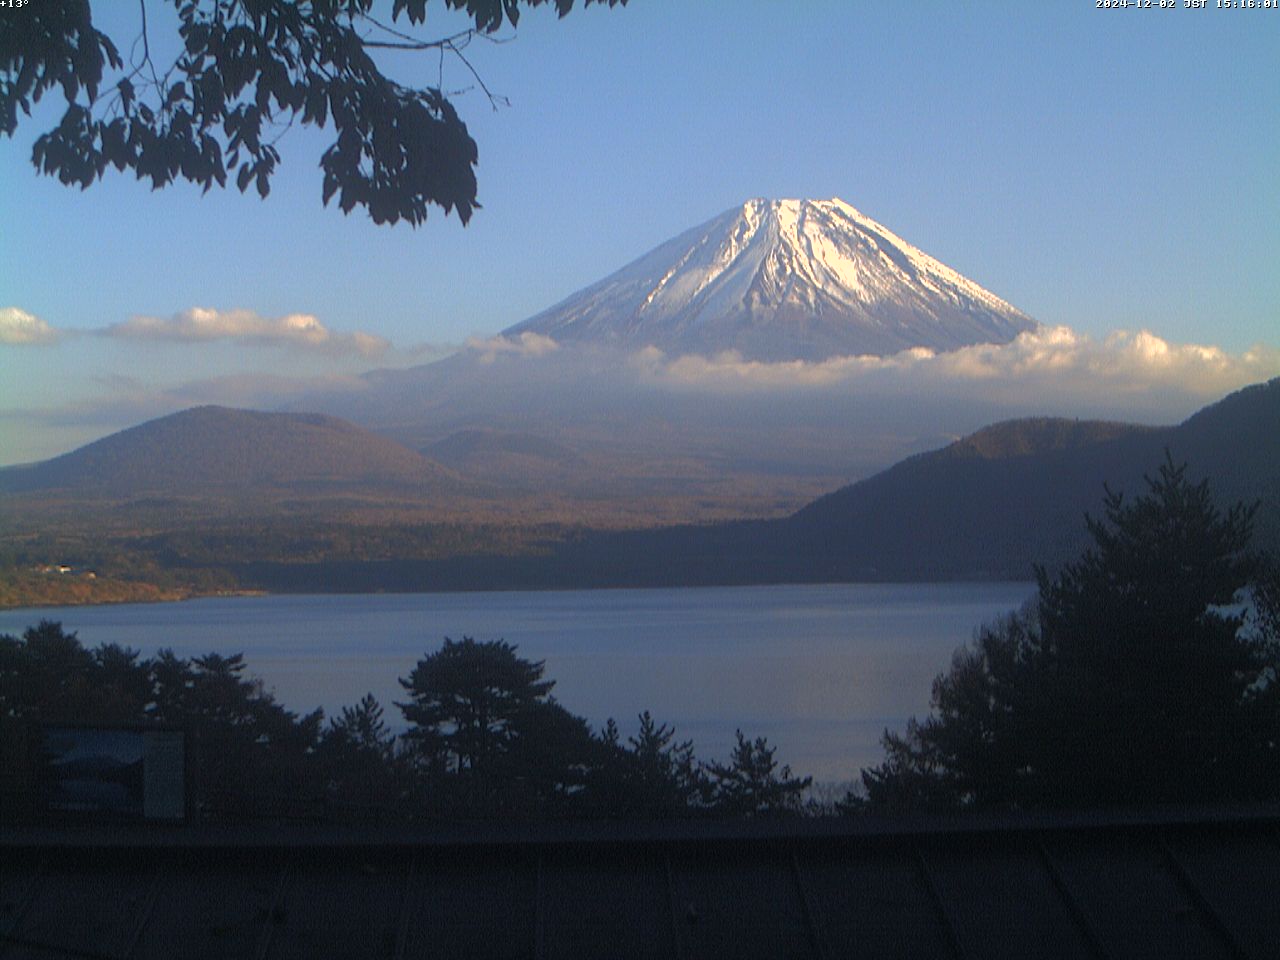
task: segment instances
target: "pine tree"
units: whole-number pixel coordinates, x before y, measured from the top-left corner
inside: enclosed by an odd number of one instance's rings
[[[1024,807],[1280,798],[1280,698],[1276,678],[1279,665],[1274,568],[1249,548],[1255,508],[1240,503],[1220,512],[1207,482],[1190,483],[1186,469],[1167,458],[1145,493],[1131,501],[1108,489],[1102,519],[1086,518],[1093,545],[1055,575],[1038,568],[1039,597],[1034,607],[981,630],[974,644],[958,653],[949,672],[934,682],[932,717],[910,724],[905,735],[885,734],[886,762],[862,774],[867,797],[876,806],[1007,805]]]
[[[473,807],[487,802],[493,793],[504,755],[510,751],[515,737],[513,727],[522,713],[536,704],[545,703],[555,681],[543,680],[544,664],[518,658],[515,647],[503,641],[478,642],[466,636],[459,643],[446,638],[440,650],[421,658],[409,676],[399,681],[411,699],[398,705],[411,726],[406,736],[414,748],[419,769],[429,778],[453,774],[456,780],[449,787],[462,786],[463,801]]]
[[[789,766],[783,765],[779,771],[775,751],[763,737],[750,740],[737,730],[736,743],[729,764],[711,763],[707,765],[711,783],[711,803],[719,810],[734,816],[776,816],[800,813],[803,806],[802,795],[812,782],[812,777],[794,778]]]

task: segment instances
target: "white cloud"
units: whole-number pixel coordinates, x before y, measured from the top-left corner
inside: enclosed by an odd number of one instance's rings
[[[365,332],[339,333],[329,330],[312,314],[295,313],[275,318],[263,317],[253,311],[240,309],[225,311],[196,307],[166,318],[138,316],[106,328],[103,333],[110,337],[193,342],[199,342],[228,339],[242,343],[293,347],[335,353],[355,353],[365,356],[376,356],[386,352],[391,345],[385,339]]]
[[[481,362],[492,363],[499,354],[539,357],[550,353],[558,349],[558,344],[550,337],[530,331],[524,331],[517,338],[500,335],[485,339],[472,337],[466,341],[466,348],[477,353]]]
[[[652,347],[631,356],[632,365],[649,381],[683,388],[774,389],[832,387],[914,391],[922,387],[950,392],[1018,394],[1033,402],[1046,391],[1057,397],[1088,397],[1102,391],[1112,394],[1168,389],[1208,398],[1280,374],[1280,350],[1260,345],[1235,356],[1213,346],[1170,343],[1148,331],[1116,331],[1099,341],[1062,325],[1025,332],[1008,344],[980,344],[941,354],[920,348],[885,357],[844,355],[819,362],[763,362],[746,360],[732,351],[707,358],[694,355],[669,358]]]
[[[17,307],[0,308],[0,344],[15,345],[31,345],[52,343],[58,339],[58,332],[44,320]]]

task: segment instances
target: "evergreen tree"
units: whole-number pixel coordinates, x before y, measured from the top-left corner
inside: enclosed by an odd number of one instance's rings
[[[397,739],[387,727],[382,706],[370,692],[354,706],[343,707],[339,715],[331,719],[328,727],[321,736],[316,751],[329,799],[347,807],[350,813],[367,818],[381,819],[395,816],[408,788],[406,767],[403,756],[397,749]]]
[[[736,743],[729,764],[711,763],[707,765],[711,786],[711,803],[719,811],[734,816],[778,816],[799,814],[803,809],[802,795],[812,782],[812,777],[793,777],[790,767],[785,765],[779,770],[774,750],[763,737],[750,740],[737,730]]]
[[[517,713],[510,726],[511,744],[501,760],[495,799],[505,813],[520,817],[582,815],[592,811],[592,798],[589,792],[594,772],[599,768],[603,745],[593,734],[586,720],[571,713],[552,698],[531,703]]]
[[[601,760],[592,782],[592,800],[603,814],[614,816],[627,816],[655,819],[687,815],[706,806],[707,782],[701,766],[694,754],[692,740],[677,741],[673,726],[655,721],[648,710],[639,715],[637,735],[629,737],[623,745],[616,723],[610,719],[599,739],[601,744]]]
[[[140,660],[138,650],[107,643],[93,650],[85,648],[75,632],[66,632],[60,622],[44,620],[25,630],[20,638],[0,635],[0,715],[35,723],[126,724],[142,722],[154,696],[149,662]]]
[[[210,654],[187,662],[165,649],[153,660],[140,659],[138,651],[111,643],[87,650],[74,632],[66,632],[59,622],[42,621],[18,638],[0,636],[0,793],[26,792],[28,801],[43,728],[62,724],[178,726],[186,730],[192,791],[200,813],[261,811],[266,797],[272,805],[317,796],[319,784],[313,755],[322,715],[318,710],[301,718],[279,705],[258,679],[246,678],[243,656]]]
[[[185,661],[164,650],[152,666],[156,683],[154,720],[181,726],[187,731],[194,791],[203,814],[211,816],[268,815],[296,815],[307,802],[318,800],[321,785],[313,756],[324,714],[319,709],[301,717],[279,704],[259,679],[245,676],[246,665],[242,654],[227,656],[213,653]]]
[[[515,647],[503,641],[478,642],[468,636],[458,643],[446,638],[440,650],[421,658],[409,676],[399,681],[411,699],[398,705],[411,726],[406,736],[414,746],[419,768],[430,774],[452,774],[465,785],[463,791],[471,805],[486,802],[496,781],[503,756],[511,750],[515,738],[514,725],[524,712],[545,701],[555,681],[543,680],[544,664],[518,658]]]
[[[342,742],[353,749],[371,756],[383,757],[391,755],[394,751],[395,737],[391,735],[385,722],[383,709],[372,693],[367,693],[355,707],[343,707],[340,716],[330,719],[330,726],[325,735],[326,739]]]
[[[1185,470],[1167,458],[1145,494],[1130,501],[1108,489],[1103,519],[1086,519],[1093,546],[1055,575],[1038,568],[1039,596],[1036,605],[980,632],[973,645],[957,654],[950,672],[934,682],[932,717],[909,725],[905,735],[885,734],[886,761],[862,775],[869,802],[877,806],[996,805],[1033,806],[1265,799],[1280,798],[1280,704],[1275,680],[1279,664],[1274,570],[1248,548],[1255,509],[1239,503],[1220,512],[1207,483],[1191,484]]]

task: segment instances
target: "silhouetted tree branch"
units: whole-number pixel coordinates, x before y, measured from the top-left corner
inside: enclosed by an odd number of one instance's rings
[[[266,198],[280,157],[268,128],[290,129],[294,122],[333,130],[336,138],[321,156],[323,203],[335,197],[344,214],[361,205],[376,223],[424,222],[430,204],[455,212],[465,224],[476,207],[476,145],[443,89],[443,74],[435,87],[407,86],[388,78],[371,53],[381,49],[455,56],[495,106],[506,101],[489,89],[462,50],[471,40],[517,24],[522,8],[553,4],[561,17],[571,11],[575,0],[442,0],[445,7],[466,11],[475,26],[442,38],[422,39],[373,17],[374,0],[169,0],[177,11],[182,51],[162,74],[154,63],[145,0],[139,0],[140,32],[127,65],[114,41],[94,25],[90,0],[41,0],[16,10],[0,10],[0,132],[10,136],[44,94],[59,87],[67,105],[59,124],[36,139],[31,160],[39,171],[85,189],[111,168],[130,170],[159,189],[180,178],[208,189],[226,186],[230,173],[242,193],[252,184]],[[412,28],[425,23],[427,0],[394,0],[391,21],[404,17]],[[582,0],[615,6],[627,0]]]

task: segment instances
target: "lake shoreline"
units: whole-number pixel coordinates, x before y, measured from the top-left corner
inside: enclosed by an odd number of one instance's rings
[[[503,639],[518,647],[521,657],[544,662],[559,701],[598,728],[615,717],[625,738],[635,732],[636,716],[646,710],[697,745],[699,756],[728,757],[737,729],[778,746],[778,759],[820,782],[847,780],[883,757],[879,741],[885,729],[902,730],[908,717],[926,715],[933,681],[978,628],[1022,606],[1036,591],[1032,581],[921,584],[806,584],[670,588],[303,595],[270,594],[192,598],[184,602],[23,608],[0,611],[0,633],[16,634],[42,619],[59,621],[89,648],[111,642],[151,656],[166,648],[181,657],[243,654],[248,676],[260,679],[288,709],[302,713],[321,707],[329,718],[372,692],[393,719],[405,693],[398,681],[446,638]]]
[[[1024,582],[1004,575],[960,575],[948,577],[927,578],[802,579],[767,580],[707,578],[701,581],[679,582],[603,582],[587,584],[526,583],[522,580],[502,581],[489,585],[438,584],[414,588],[409,586],[391,588],[370,586],[366,589],[269,589],[253,588],[210,590],[159,587],[146,582],[114,581],[107,584],[111,596],[76,596],[74,590],[65,595],[55,589],[42,596],[10,601],[0,597],[0,612],[57,608],[97,607],[135,604],[144,605],[179,604],[195,600],[259,597],[296,597],[511,593],[515,592],[544,593],[588,592],[618,590],[651,590],[686,589],[855,586],[903,586],[958,583],[991,584]],[[133,588],[116,592],[113,587],[121,583]]]

